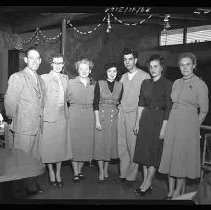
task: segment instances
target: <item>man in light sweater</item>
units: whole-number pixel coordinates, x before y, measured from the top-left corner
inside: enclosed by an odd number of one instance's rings
[[[121,80],[120,80],[123,84],[123,92],[121,101],[119,106],[118,125],[118,150],[120,161],[120,175],[118,181],[124,181],[125,186],[129,187],[133,186],[135,180],[138,172],[138,167],[139,165],[133,162],[133,159],[136,141],[136,136],[133,131],[135,124],[137,111],[140,92],[142,81],[150,78],[150,75],[144,71],[136,67],[137,59],[137,52],[129,49],[124,49],[124,64],[128,71],[127,73],[123,74]]]

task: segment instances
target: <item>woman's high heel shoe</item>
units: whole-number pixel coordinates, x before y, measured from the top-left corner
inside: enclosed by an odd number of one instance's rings
[[[147,194],[151,194],[152,190],[152,186],[150,186],[147,190],[143,191],[139,188],[138,187],[135,191],[135,195],[136,195],[141,197],[147,195]]]
[[[85,180],[86,178],[83,173],[79,173],[78,175],[81,180]]]
[[[80,181],[80,177],[77,175],[75,175],[72,179],[74,183],[79,183]]]
[[[57,185],[56,181],[50,181],[49,179],[49,184],[54,187],[58,186]]]
[[[61,188],[62,186],[63,188],[63,182],[62,181],[58,182],[57,180],[57,186]]]
[[[162,200],[171,200],[172,198],[172,196],[168,196],[168,195]]]

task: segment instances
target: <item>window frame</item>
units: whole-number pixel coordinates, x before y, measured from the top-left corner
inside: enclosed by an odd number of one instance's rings
[[[179,46],[188,45],[186,46],[192,45],[190,46],[195,45],[204,45],[205,43],[210,45],[211,41],[211,40],[209,41],[197,42],[191,43],[187,43],[187,34],[188,28],[198,27],[202,26],[206,26],[210,25],[211,26],[210,24],[205,24],[207,25],[202,25],[194,26],[186,27],[171,29],[169,30],[182,29],[183,29],[183,43],[181,44],[161,45],[161,41],[162,31],[160,31],[159,36],[159,48],[164,48],[174,46]]]

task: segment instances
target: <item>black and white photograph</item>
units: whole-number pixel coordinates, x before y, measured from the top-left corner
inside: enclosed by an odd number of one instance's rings
[[[145,4],[127,5],[85,5],[53,6],[50,2],[47,6],[0,5],[0,204],[23,204],[98,205],[204,205],[211,204],[211,49],[211,7],[202,4],[192,6],[184,5],[176,6]]]

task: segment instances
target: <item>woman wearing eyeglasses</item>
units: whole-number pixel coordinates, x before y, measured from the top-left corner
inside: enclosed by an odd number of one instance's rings
[[[67,118],[65,113],[67,108],[65,97],[67,87],[68,79],[67,75],[62,74],[61,72],[64,66],[64,60],[62,56],[58,54],[53,56],[51,64],[52,70],[47,74],[40,75],[44,81],[46,88],[45,94],[44,113],[44,119],[43,132],[41,142],[41,158],[42,162],[47,164],[49,175],[49,182],[51,186],[55,187],[57,186],[62,188],[63,184],[61,177],[61,169],[62,161],[66,160],[71,159],[72,155],[71,145],[67,138]],[[53,167],[54,163],[56,166],[56,173],[53,168]]]
[[[178,62],[182,77],[174,82],[172,90],[171,97],[173,104],[169,117],[169,119],[164,140],[163,151],[159,168],[159,173],[168,174],[168,178],[169,186],[168,193],[165,199],[173,199],[184,193],[185,189],[185,183],[187,178],[192,179],[200,178],[200,127],[205,118],[209,108],[208,88],[205,82],[195,75],[195,69],[197,65],[197,57],[193,54],[188,52],[180,54]]]

